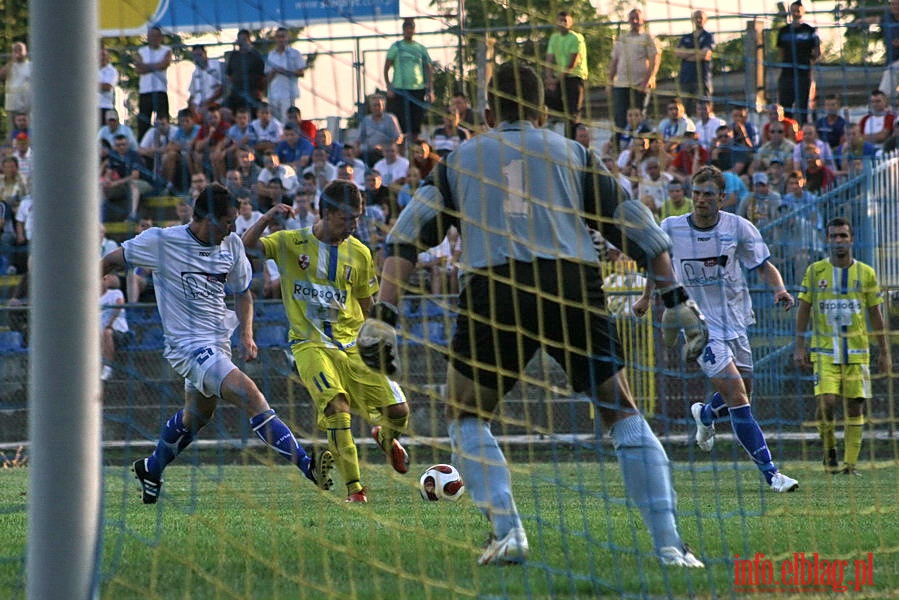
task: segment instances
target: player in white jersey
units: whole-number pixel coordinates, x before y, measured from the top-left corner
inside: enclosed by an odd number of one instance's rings
[[[707,165],[693,175],[693,211],[689,214],[665,218],[660,226],[672,240],[672,259],[679,279],[705,315],[709,330],[709,341],[697,360],[716,391],[709,403],[694,403],[690,410],[697,425],[696,440],[701,449],[710,450],[714,443],[714,419],[729,415],[734,434],[762,473],[771,489],[777,492],[791,492],[798,488],[798,482],[779,472],[773,461],[763,433],[751,410],[750,402],[753,362],[746,330],[754,321],[750,297],[743,270],[753,270],[774,289],[774,301],[789,310],[795,301],[785,288],[780,273],[770,261],[770,251],[755,226],[743,217],[719,210],[724,197],[725,181],[721,170]],[[643,294],[633,307],[635,316],[643,316],[649,307],[653,281],[649,279]],[[667,330],[666,336],[676,336],[678,332]]]
[[[250,425],[260,439],[299,468],[310,479],[323,489],[331,487],[330,471],[334,463],[330,452],[322,453],[317,464],[300,446],[290,429],[278,417],[254,382],[231,362],[231,335],[240,324],[240,350],[247,361],[257,357],[252,327],[253,301],[249,288],[252,272],[241,241],[234,231],[237,209],[224,186],[215,184],[202,191],[195,204],[193,218],[190,224],[163,229],[154,227],[123,243],[122,247],[104,256],[101,263],[102,273],[107,274],[124,268],[145,267],[153,270],[155,291],[165,339],[164,356],[185,380],[185,405],[163,425],[156,449],[149,457],[134,461],[133,468],[142,488],[143,503],[156,503],[161,489],[163,470],[195,437],[198,432],[212,417],[219,398],[246,409],[251,416]],[[236,313],[227,308],[225,298],[228,291],[234,294]]]

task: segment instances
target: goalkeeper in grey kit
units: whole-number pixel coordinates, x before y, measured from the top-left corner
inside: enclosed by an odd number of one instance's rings
[[[669,254],[670,241],[643,204],[626,200],[614,177],[602,168],[599,157],[576,142],[543,128],[543,83],[532,68],[512,61],[499,66],[488,89],[491,111],[499,126],[468,141],[448,155],[402,213],[387,239],[380,297],[358,338],[361,356],[372,367],[390,373],[397,371],[395,326],[401,286],[411,275],[419,249],[437,245],[451,223],[458,227],[463,238],[461,264],[466,273],[447,375],[447,416],[453,463],[461,472],[473,500],[492,525],[492,535],[478,561],[482,564],[523,563],[528,553],[528,540],[512,494],[510,471],[489,423],[494,409],[540,348],[553,357],[566,371],[573,388],[591,397],[614,444],[629,499],[638,507],[651,534],[656,554],[663,564],[680,567],[704,567],[683,543],[677,529],[675,498],[668,457],[634,403],[622,370],[623,362],[615,326],[607,317],[597,254],[588,228],[593,228],[647,268],[667,306],[664,322],[686,332],[688,351],[698,355],[708,336],[701,312],[676,282]]]

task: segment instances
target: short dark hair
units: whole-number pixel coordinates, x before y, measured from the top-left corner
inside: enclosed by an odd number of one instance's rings
[[[360,210],[364,205],[364,199],[360,190],[353,182],[341,180],[333,180],[323,190],[320,197],[320,204],[319,209],[322,216],[327,212],[331,210],[342,210],[347,207],[353,210]]]
[[[717,168],[711,165],[707,165],[700,168],[692,177],[692,187],[695,187],[699,184],[710,182],[714,183],[718,187],[720,192],[724,192],[726,187],[726,182],[723,173]]]
[[[206,186],[198,196],[193,207],[195,220],[207,219],[211,217],[217,219],[221,219],[225,217],[230,207],[236,207],[235,201],[231,196],[227,188],[217,182]]]
[[[851,223],[847,218],[843,217],[835,217],[829,220],[826,226],[825,232],[831,227],[839,227],[846,226],[849,228],[849,232],[850,236],[854,236],[853,229]]]
[[[488,100],[499,121],[531,120],[541,115],[544,105],[544,89],[542,80],[537,74],[533,67],[513,59],[497,67],[488,88]]]

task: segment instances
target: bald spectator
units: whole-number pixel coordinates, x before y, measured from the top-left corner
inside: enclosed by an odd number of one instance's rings
[[[859,121],[860,129],[865,141],[873,144],[879,149],[883,148],[883,144],[891,134],[896,115],[890,111],[887,104],[887,98],[883,91],[879,90],[872,91],[870,98],[870,111]]]
[[[679,95],[684,98],[688,115],[693,115],[698,101],[713,97],[713,82],[711,70],[712,55],[715,48],[714,35],[705,29],[708,18],[705,12],[701,10],[697,10],[692,13],[693,32],[682,35],[674,52],[675,56],[681,60],[681,66],[678,77]]]
[[[153,122],[153,115],[158,116],[162,114],[169,116],[167,70],[171,63],[172,57],[172,51],[170,47],[163,44],[163,35],[161,30],[157,25],[149,28],[147,35],[147,45],[140,48],[135,58],[135,69],[140,76],[139,81],[139,110],[137,128],[137,138],[141,140]]]
[[[364,117],[359,128],[358,150],[362,159],[369,165],[373,165],[383,157],[383,147],[390,142],[399,145],[403,143],[404,137],[396,116],[390,113],[385,112],[386,100],[384,96],[379,94],[373,94],[368,97],[369,114]]]

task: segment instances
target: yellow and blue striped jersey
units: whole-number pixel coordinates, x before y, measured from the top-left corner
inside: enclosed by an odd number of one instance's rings
[[[810,328],[812,337],[809,346],[811,352],[831,355],[835,364],[869,364],[869,345],[867,315],[868,309],[884,302],[874,269],[856,259],[849,268],[834,267],[827,258],[811,264],[807,269],[802,282],[799,299],[811,304]]]
[[[371,252],[353,236],[338,245],[326,244],[316,239],[310,227],[298,230],[283,230],[261,238],[266,257],[274,260],[279,267],[282,298],[290,328],[289,338],[291,343],[307,342],[344,349],[353,346],[365,318],[358,300],[376,295],[379,288]]]

